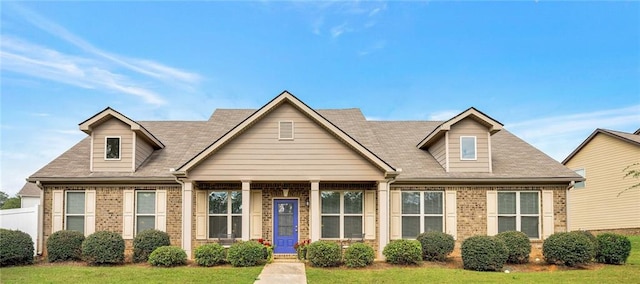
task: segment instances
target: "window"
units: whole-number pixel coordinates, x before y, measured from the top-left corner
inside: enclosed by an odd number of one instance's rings
[[[66,191],[66,210],[65,214],[66,220],[65,224],[66,226],[66,230],[72,230],[80,232],[84,234],[85,232],[85,192],[71,191]]]
[[[237,237],[242,237],[242,195],[241,191],[215,191],[209,193],[208,211],[209,221],[209,238],[218,238],[222,234],[233,234]]]
[[[136,191],[136,212],[135,210],[136,218],[136,234],[145,230],[151,229],[155,229],[156,209],[156,193],[153,191]]]
[[[585,181],[578,181],[580,182],[576,182],[575,181],[574,188],[583,188],[587,185],[585,185]],[[583,169],[577,169],[573,171],[577,172],[576,173],[583,177],[585,177],[585,170]]]
[[[294,122],[292,121],[280,121],[279,124],[279,140],[293,140],[294,138]]]
[[[498,233],[513,230],[520,231],[526,234],[531,238],[538,239],[539,237],[540,217],[539,210],[540,212],[539,196],[538,192],[498,192]]]
[[[120,153],[121,140],[120,137],[106,137],[105,140],[105,159],[108,160],[119,160],[121,156]]]
[[[474,136],[461,136],[460,139],[460,146],[461,160],[475,160],[477,159],[476,152],[476,137]]]
[[[443,209],[444,203],[443,192],[439,192],[427,191],[423,192],[417,191],[407,191],[402,193],[402,238],[409,239],[414,239],[422,232],[437,231],[444,232],[444,227]]]
[[[363,207],[364,195],[363,191],[321,191],[321,238],[350,238],[354,235],[363,233]]]

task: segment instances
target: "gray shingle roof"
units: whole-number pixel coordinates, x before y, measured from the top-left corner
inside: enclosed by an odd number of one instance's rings
[[[40,195],[41,190],[40,189],[35,183],[31,183],[27,182],[17,194],[18,196],[25,197],[39,197]]]
[[[527,143],[505,130],[500,131],[492,136],[493,173],[447,173],[443,168],[427,151],[419,149],[415,146],[442,121],[367,121],[359,109],[332,109],[316,111],[389,164],[396,168],[402,168],[402,172],[397,179],[435,179],[439,178],[484,179],[500,178],[519,179],[552,178],[569,178],[578,177],[575,173]],[[142,121],[138,122],[163,143],[166,148],[155,151],[134,173],[96,172],[89,172],[89,163],[90,139],[87,137],[47,165],[32,175],[31,179],[46,178],[163,178],[170,179],[174,177],[169,169],[178,167],[202,151],[255,111],[250,109],[217,109],[207,121]]]

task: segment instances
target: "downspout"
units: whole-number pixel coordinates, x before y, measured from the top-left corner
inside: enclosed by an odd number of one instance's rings
[[[44,200],[44,187],[38,179],[35,183],[38,188],[40,188],[40,202],[38,206],[38,232],[37,249],[37,253],[38,255],[42,255],[43,251],[43,242],[44,234],[43,230],[44,226],[43,227],[44,214],[43,210]]]

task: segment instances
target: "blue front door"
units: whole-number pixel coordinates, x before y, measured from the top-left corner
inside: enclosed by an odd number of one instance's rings
[[[296,253],[294,245],[298,240],[298,199],[276,199],[274,202],[274,210],[273,214],[274,218],[274,253]]]

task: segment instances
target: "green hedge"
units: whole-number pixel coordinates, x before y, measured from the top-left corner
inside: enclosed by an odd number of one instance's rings
[[[455,242],[454,237],[450,235],[443,232],[431,231],[433,232],[428,232],[422,233],[418,235],[417,239],[420,243],[422,248],[422,259],[429,261],[445,261],[448,255],[453,252],[455,246]]]
[[[394,240],[387,244],[383,250],[383,254],[387,262],[394,264],[419,264],[422,259],[422,249],[419,241],[415,240],[406,240],[402,239],[400,240]]]
[[[88,236],[82,243],[82,255],[84,260],[91,264],[97,265],[104,264],[121,264],[124,260],[124,256],[125,244],[122,236],[118,233],[106,231],[99,231]]]
[[[202,245],[195,249],[195,261],[198,265],[202,266],[206,266],[208,267],[225,263],[226,255],[226,251],[224,247],[217,243],[211,243],[209,244]]]
[[[571,267],[589,263],[594,258],[595,254],[594,245],[590,239],[585,234],[578,232],[563,232],[553,234],[546,239],[543,244],[543,255],[547,263],[554,264],[563,264]]]
[[[156,248],[164,246],[170,246],[170,242],[169,235],[165,232],[153,229],[148,229],[150,230],[145,230],[137,234],[133,241],[133,262],[145,262],[148,260],[149,256]]]
[[[529,262],[529,256],[531,252],[531,244],[529,238],[525,233],[518,231],[506,231],[496,235],[496,238],[501,239],[505,244],[508,252],[508,256],[507,263],[521,264]]]
[[[601,263],[612,264],[621,264],[625,263],[630,254],[631,250],[631,243],[629,239],[625,236],[619,234],[609,233],[605,233],[597,236],[597,244],[598,242],[596,257],[596,261]]]
[[[245,242],[237,242],[232,245],[228,250],[227,255],[227,261],[232,265],[236,267],[243,267],[254,266],[258,264],[264,260],[264,256],[263,245],[255,241],[247,241]]]
[[[374,260],[375,254],[373,248],[368,245],[364,243],[354,243],[345,249],[344,260],[346,266],[354,268],[359,267],[364,267],[372,264]]]
[[[508,252],[505,244],[502,240],[495,237],[479,235],[464,240],[461,247],[462,258],[464,269],[479,271],[500,271],[506,262],[508,257]]]
[[[313,266],[320,267],[332,267],[339,266],[342,258],[342,253],[340,245],[334,242],[326,241],[317,241],[313,242],[307,246],[307,258]]]
[[[78,260],[82,260],[82,244],[85,239],[85,237],[83,233],[77,231],[67,230],[59,230],[47,238],[47,261],[52,262],[61,261]]]
[[[34,244],[31,238],[27,233],[17,230],[0,229],[0,267],[15,265],[32,264],[34,259]]]
[[[170,267],[182,265],[186,264],[187,258],[186,252],[182,248],[174,246],[162,246],[157,248],[149,255],[148,259],[148,263],[155,266]]]

